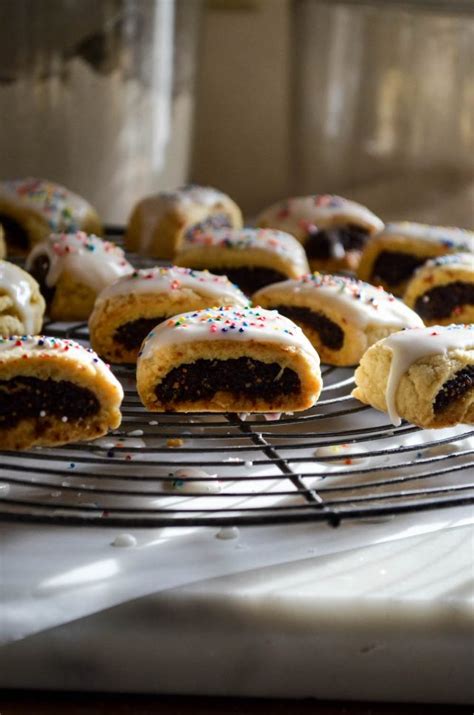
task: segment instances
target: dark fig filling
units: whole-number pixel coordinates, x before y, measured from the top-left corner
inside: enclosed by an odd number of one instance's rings
[[[7,215],[0,214],[0,223],[3,227],[6,241],[9,248],[12,250],[16,249],[24,253],[28,251],[30,245],[28,234],[21,224]]]
[[[347,224],[349,225],[325,229],[310,231],[304,245],[306,253],[309,259],[318,259],[325,260],[341,258],[347,251],[361,251],[365,244],[369,234],[366,230],[358,226],[351,224]]]
[[[209,269],[212,273],[227,276],[231,282],[235,283],[246,295],[251,295],[259,289],[276,282],[287,280],[288,276],[278,271],[272,269],[261,267],[216,267],[210,266]]]
[[[427,260],[427,257],[421,257],[402,252],[390,251],[382,251],[378,256],[374,264],[372,272],[371,281],[376,283],[379,279],[392,286],[396,286],[411,277],[415,270]]]
[[[474,305],[474,284],[466,283],[461,281],[458,281],[443,285],[434,287],[418,297],[414,307],[417,313],[425,320],[433,320],[449,318],[457,307],[468,305]]]
[[[33,262],[30,268],[29,273],[33,276],[40,286],[40,290],[47,303],[49,304],[53,301],[56,289],[56,286],[48,286],[46,280],[50,267],[50,262],[47,255],[38,255]]]
[[[462,397],[468,392],[474,388],[474,366],[469,366],[457,372],[452,379],[446,382],[436,396],[434,404],[434,413],[441,412],[449,406],[454,401]]]
[[[168,316],[158,316],[154,318],[142,318],[127,322],[119,326],[114,333],[113,340],[128,350],[138,349],[143,341],[151,330],[159,324],[163,322]]]
[[[35,377],[25,376],[19,376],[8,380],[0,380],[0,429],[6,429],[14,427],[21,420],[27,418],[39,418],[39,429],[41,429],[41,419],[44,418],[44,428],[48,427],[47,416],[53,416],[57,418],[67,418],[67,421],[76,421],[97,415],[101,407],[98,400],[92,391],[65,380],[56,381],[49,378],[43,380]]]
[[[344,340],[344,332],[339,326],[328,318],[322,313],[313,311],[307,307],[280,305],[272,306],[272,309],[276,309],[279,313],[301,324],[310,328],[317,332],[322,343],[327,347],[333,350],[341,350]]]
[[[191,236],[195,233],[203,232],[214,229],[227,228],[233,227],[229,215],[222,213],[217,213],[212,215],[211,215],[202,221],[193,225],[186,230],[185,236],[187,237]]]
[[[218,391],[230,392],[235,397],[237,404],[240,397],[255,399],[261,398],[271,401],[279,397],[299,394],[301,390],[300,377],[291,369],[282,367],[276,362],[268,363],[245,357],[222,360],[199,359],[193,363],[181,365],[172,369],[156,387],[155,393],[160,401],[165,405],[204,400],[211,400]]]

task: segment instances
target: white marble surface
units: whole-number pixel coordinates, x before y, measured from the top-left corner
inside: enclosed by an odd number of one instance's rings
[[[371,521],[347,522],[335,530],[323,524],[240,529],[236,539],[217,539],[218,528],[129,531],[138,544],[118,549],[111,545],[122,531],[111,528],[85,528],[33,527],[5,524],[0,527],[0,687],[34,687],[136,691],[445,702],[473,702],[472,672],[473,654],[473,509],[464,507]]]

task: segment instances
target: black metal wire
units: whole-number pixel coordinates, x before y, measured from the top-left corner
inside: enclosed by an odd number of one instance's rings
[[[350,394],[353,384],[353,371],[323,366],[324,389],[320,400],[312,410],[269,422],[260,415],[248,418],[232,414],[158,414],[145,412],[134,388],[134,368],[116,365],[114,372],[124,384],[123,422],[119,430],[97,442],[17,453],[0,451],[0,520],[65,525],[96,525],[126,528],[142,527],[260,525],[321,521],[337,526],[342,519],[377,518],[412,512],[474,503],[474,431],[465,427],[427,434],[406,422],[397,428],[387,423],[386,416],[354,400]],[[45,329],[46,334],[88,341],[87,324],[48,324]],[[199,467],[213,473],[177,481],[177,469]],[[132,256],[131,261],[135,266],[151,265],[148,260]]]

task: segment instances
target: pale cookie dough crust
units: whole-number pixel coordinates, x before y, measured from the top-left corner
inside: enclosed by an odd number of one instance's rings
[[[427,429],[448,427],[461,423],[474,424],[474,389],[467,390],[460,399],[454,399],[443,409],[438,412],[434,411],[434,404],[438,394],[445,384],[467,367],[474,366],[474,351],[455,350],[446,355],[434,355],[425,357],[412,364],[400,380],[396,392],[396,406],[398,414],[403,418],[416,425]],[[392,350],[377,343],[367,351],[355,373],[356,387],[352,394],[362,402],[382,411],[387,411],[386,388],[392,360]]]
[[[148,359],[140,361],[137,373],[137,386],[140,397],[145,407],[150,411],[211,412],[279,412],[304,410],[313,406],[319,396],[322,385],[320,374],[309,360],[294,347],[268,344],[259,344],[255,341],[210,343],[205,340],[168,347],[156,352]],[[286,368],[295,372],[300,382],[300,387],[297,393],[288,395],[277,395],[272,399],[265,399],[224,391],[217,391],[210,399],[161,403],[157,396],[156,388],[173,368],[194,363],[198,360],[223,361],[228,359],[235,360],[240,358],[246,358],[268,364],[277,363],[282,371]]]
[[[381,286],[399,296],[403,295],[410,280],[416,270],[428,259],[463,250],[472,250],[474,237],[473,233],[459,229],[442,228],[426,226],[419,224],[402,223],[388,225],[385,230],[373,237],[368,241],[362,254],[357,274],[359,279]]]
[[[21,180],[0,182],[0,222],[5,216],[5,223],[13,232],[10,241],[8,228],[6,232],[6,239],[14,253],[24,254],[32,247],[46,238],[51,232],[83,230],[87,233],[103,235],[103,227],[97,212],[86,200],[62,186],[43,179],[26,178]]]
[[[27,416],[18,418],[15,414],[15,407],[0,421],[0,448],[7,450],[29,449],[34,446],[53,446],[77,441],[94,439],[119,426],[121,421],[120,405],[123,398],[122,388],[116,379],[94,353],[83,348],[72,342],[34,336],[25,338],[9,339],[5,349],[6,340],[0,338],[0,397],[8,398],[8,383],[15,382],[17,393],[20,397],[25,383],[32,383],[31,390],[44,388],[46,398],[48,381],[61,382],[61,390],[73,386],[73,394],[82,388],[96,400],[98,407],[96,411],[88,412],[83,418],[75,416],[71,419],[64,420],[64,415],[50,413],[33,415],[29,414],[28,389],[24,390],[24,406]],[[41,340],[46,342],[49,347],[44,352],[36,348]],[[22,407],[21,399],[17,397],[18,408]],[[63,411],[68,410],[67,399]],[[35,349],[30,348],[35,340]]]
[[[408,285],[404,297],[404,302],[420,314],[426,325],[448,325],[452,323],[465,324],[474,323],[474,254],[463,253],[447,255],[427,262],[417,270]]]
[[[223,225],[239,229],[243,224],[241,211],[235,202],[227,195],[209,187],[188,186],[173,192],[164,192],[144,198],[135,206],[129,219],[125,237],[127,250],[161,259],[171,260],[179,250],[187,231],[209,220],[225,221]]]
[[[358,364],[363,354],[372,344],[394,332],[406,327],[422,327],[423,323],[416,314],[391,295],[368,284],[342,277],[315,273],[296,281],[285,281],[260,290],[253,297],[253,303],[268,309],[277,309],[301,327],[325,363],[338,366],[350,366]]]

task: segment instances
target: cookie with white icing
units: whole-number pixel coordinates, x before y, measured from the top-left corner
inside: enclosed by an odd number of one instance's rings
[[[45,309],[45,302],[40,292],[38,283],[26,272],[16,265],[6,261],[0,260],[0,336],[34,334],[40,332],[42,326]]]
[[[275,311],[261,309],[225,307],[178,315],[155,328],[144,341],[137,363],[137,388],[144,406],[150,411],[209,412],[279,412],[305,410],[315,404],[322,386],[318,354],[299,327]]]
[[[402,418],[420,427],[431,428],[449,427],[458,423],[474,424],[474,325],[450,325],[407,330],[395,333],[373,345],[364,355],[355,373],[356,387],[352,394],[359,400],[380,410],[388,412],[391,422],[398,427]]]
[[[196,233],[186,238],[176,260],[177,264],[197,269],[206,268],[215,273],[222,273],[239,286],[243,292],[249,295],[268,284],[288,278],[296,278],[308,272],[309,268],[303,248],[293,236],[281,231],[266,229],[243,228],[239,230],[221,229]]]
[[[456,252],[474,252],[474,232],[458,228],[440,227],[408,222],[386,224],[385,229],[368,241],[361,258],[357,275],[361,279],[383,287],[397,295],[402,296],[415,271],[428,259]]]
[[[353,201],[334,195],[311,195],[307,196],[289,198],[274,204],[260,213],[256,221],[259,226],[283,230],[295,236],[304,246],[311,269],[332,272],[343,270],[356,270],[362,250],[368,237],[383,229],[383,222],[367,208]]]
[[[48,305],[48,314],[52,320],[87,320],[91,314],[96,297],[104,288],[123,276],[132,273],[134,269],[126,259],[123,250],[114,244],[83,232],[63,234],[51,234],[46,240],[35,246],[27,257],[26,268],[38,281]]]
[[[27,178],[0,182],[0,222],[3,226],[10,252],[24,254],[37,243],[43,240],[52,232],[71,232],[81,230],[91,233],[102,234],[102,225],[96,211],[86,200],[62,186],[44,179]]]
[[[271,285],[257,292],[252,298],[254,304],[270,309],[275,309],[299,325],[317,350],[324,363],[340,366],[349,366],[357,364],[369,346],[393,332],[409,327],[423,327],[423,320],[402,302],[382,289],[351,278],[313,272],[297,280],[289,280]]]
[[[474,253],[455,253],[429,260],[417,270],[408,284],[404,297],[405,303],[416,311],[422,318],[426,325],[448,325],[452,323],[466,324],[474,322]]]
[[[172,266],[143,269],[122,278],[102,291],[96,301],[89,323],[90,338],[92,346],[99,354],[110,362],[121,363],[135,363],[142,341],[154,327],[168,318],[177,314],[219,305],[248,306],[248,300],[244,294],[224,276],[211,274],[207,271],[195,271],[188,268]]]
[[[236,203],[228,196],[215,188],[189,185],[172,192],[163,192],[144,198],[135,206],[129,219],[125,237],[127,250],[161,259],[173,259],[180,248],[184,237],[191,232],[222,227],[240,228],[242,224],[242,214]]]
[[[72,341],[42,336],[0,338],[0,449],[7,450],[29,449],[34,446],[50,446],[97,438],[118,427],[121,421],[120,407],[123,397],[122,387],[110,370],[91,349],[87,349]]]
[[[0,223],[0,259],[2,259],[6,257],[7,253],[7,249],[5,239],[4,231],[2,226]]]

